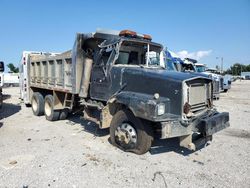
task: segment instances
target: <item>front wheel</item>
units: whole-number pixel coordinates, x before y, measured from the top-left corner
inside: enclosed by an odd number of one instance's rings
[[[131,111],[125,110],[119,110],[114,116],[111,122],[110,129],[110,133],[111,143],[121,149],[125,151],[132,152],[138,154],[143,154],[147,152],[150,148],[152,143],[153,138],[152,135],[152,130],[150,125],[140,119],[135,117]]]

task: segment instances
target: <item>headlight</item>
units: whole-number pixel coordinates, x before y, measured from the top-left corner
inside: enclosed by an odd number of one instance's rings
[[[157,107],[157,115],[159,116],[164,114],[165,112],[165,104],[161,103],[162,104],[158,104]]]

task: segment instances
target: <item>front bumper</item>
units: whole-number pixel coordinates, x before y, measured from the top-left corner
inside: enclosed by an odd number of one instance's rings
[[[158,134],[162,139],[174,137],[180,137],[186,135],[190,135],[196,132],[200,133],[204,136],[210,136],[215,133],[229,126],[230,126],[229,119],[229,114],[230,113],[226,112],[219,113],[215,111],[216,112],[210,113],[208,113],[194,120],[186,125],[184,125],[179,121],[175,121],[161,122],[160,125],[160,135]]]
[[[224,84],[223,89],[225,90],[226,89],[230,89],[231,87],[231,85],[228,85]]]
[[[220,93],[213,93],[213,99],[219,99],[220,95]]]
[[[209,136],[225,128],[230,126],[229,121],[229,113],[227,112],[221,112],[223,113],[219,113],[201,120],[201,121],[197,126],[198,129],[201,134],[202,132],[205,136]]]

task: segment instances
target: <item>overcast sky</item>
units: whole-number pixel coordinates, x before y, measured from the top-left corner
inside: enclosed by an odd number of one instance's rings
[[[62,52],[72,48],[76,32],[92,32],[99,28],[112,29],[116,30],[129,29],[152,35],[154,41],[161,43],[169,49],[182,57],[189,57],[196,58],[202,63],[206,63],[210,68],[220,64],[220,60],[215,57],[224,57],[224,67],[228,67],[236,62],[250,64],[250,0],[211,0],[207,1],[193,0],[164,0],[144,1],[126,0],[122,1],[114,0],[97,1],[93,0],[85,1],[78,1],[74,0],[66,1],[59,1],[46,0],[42,1],[34,0],[0,0],[0,60],[4,61],[6,64],[11,63],[18,64],[23,50]]]

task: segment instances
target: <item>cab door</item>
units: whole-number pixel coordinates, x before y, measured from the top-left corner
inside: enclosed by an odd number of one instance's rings
[[[91,74],[90,94],[90,97],[93,99],[99,100],[106,101],[109,99],[111,87],[111,65],[115,55],[115,50],[111,49],[102,49],[99,53],[99,54],[93,66]]]

